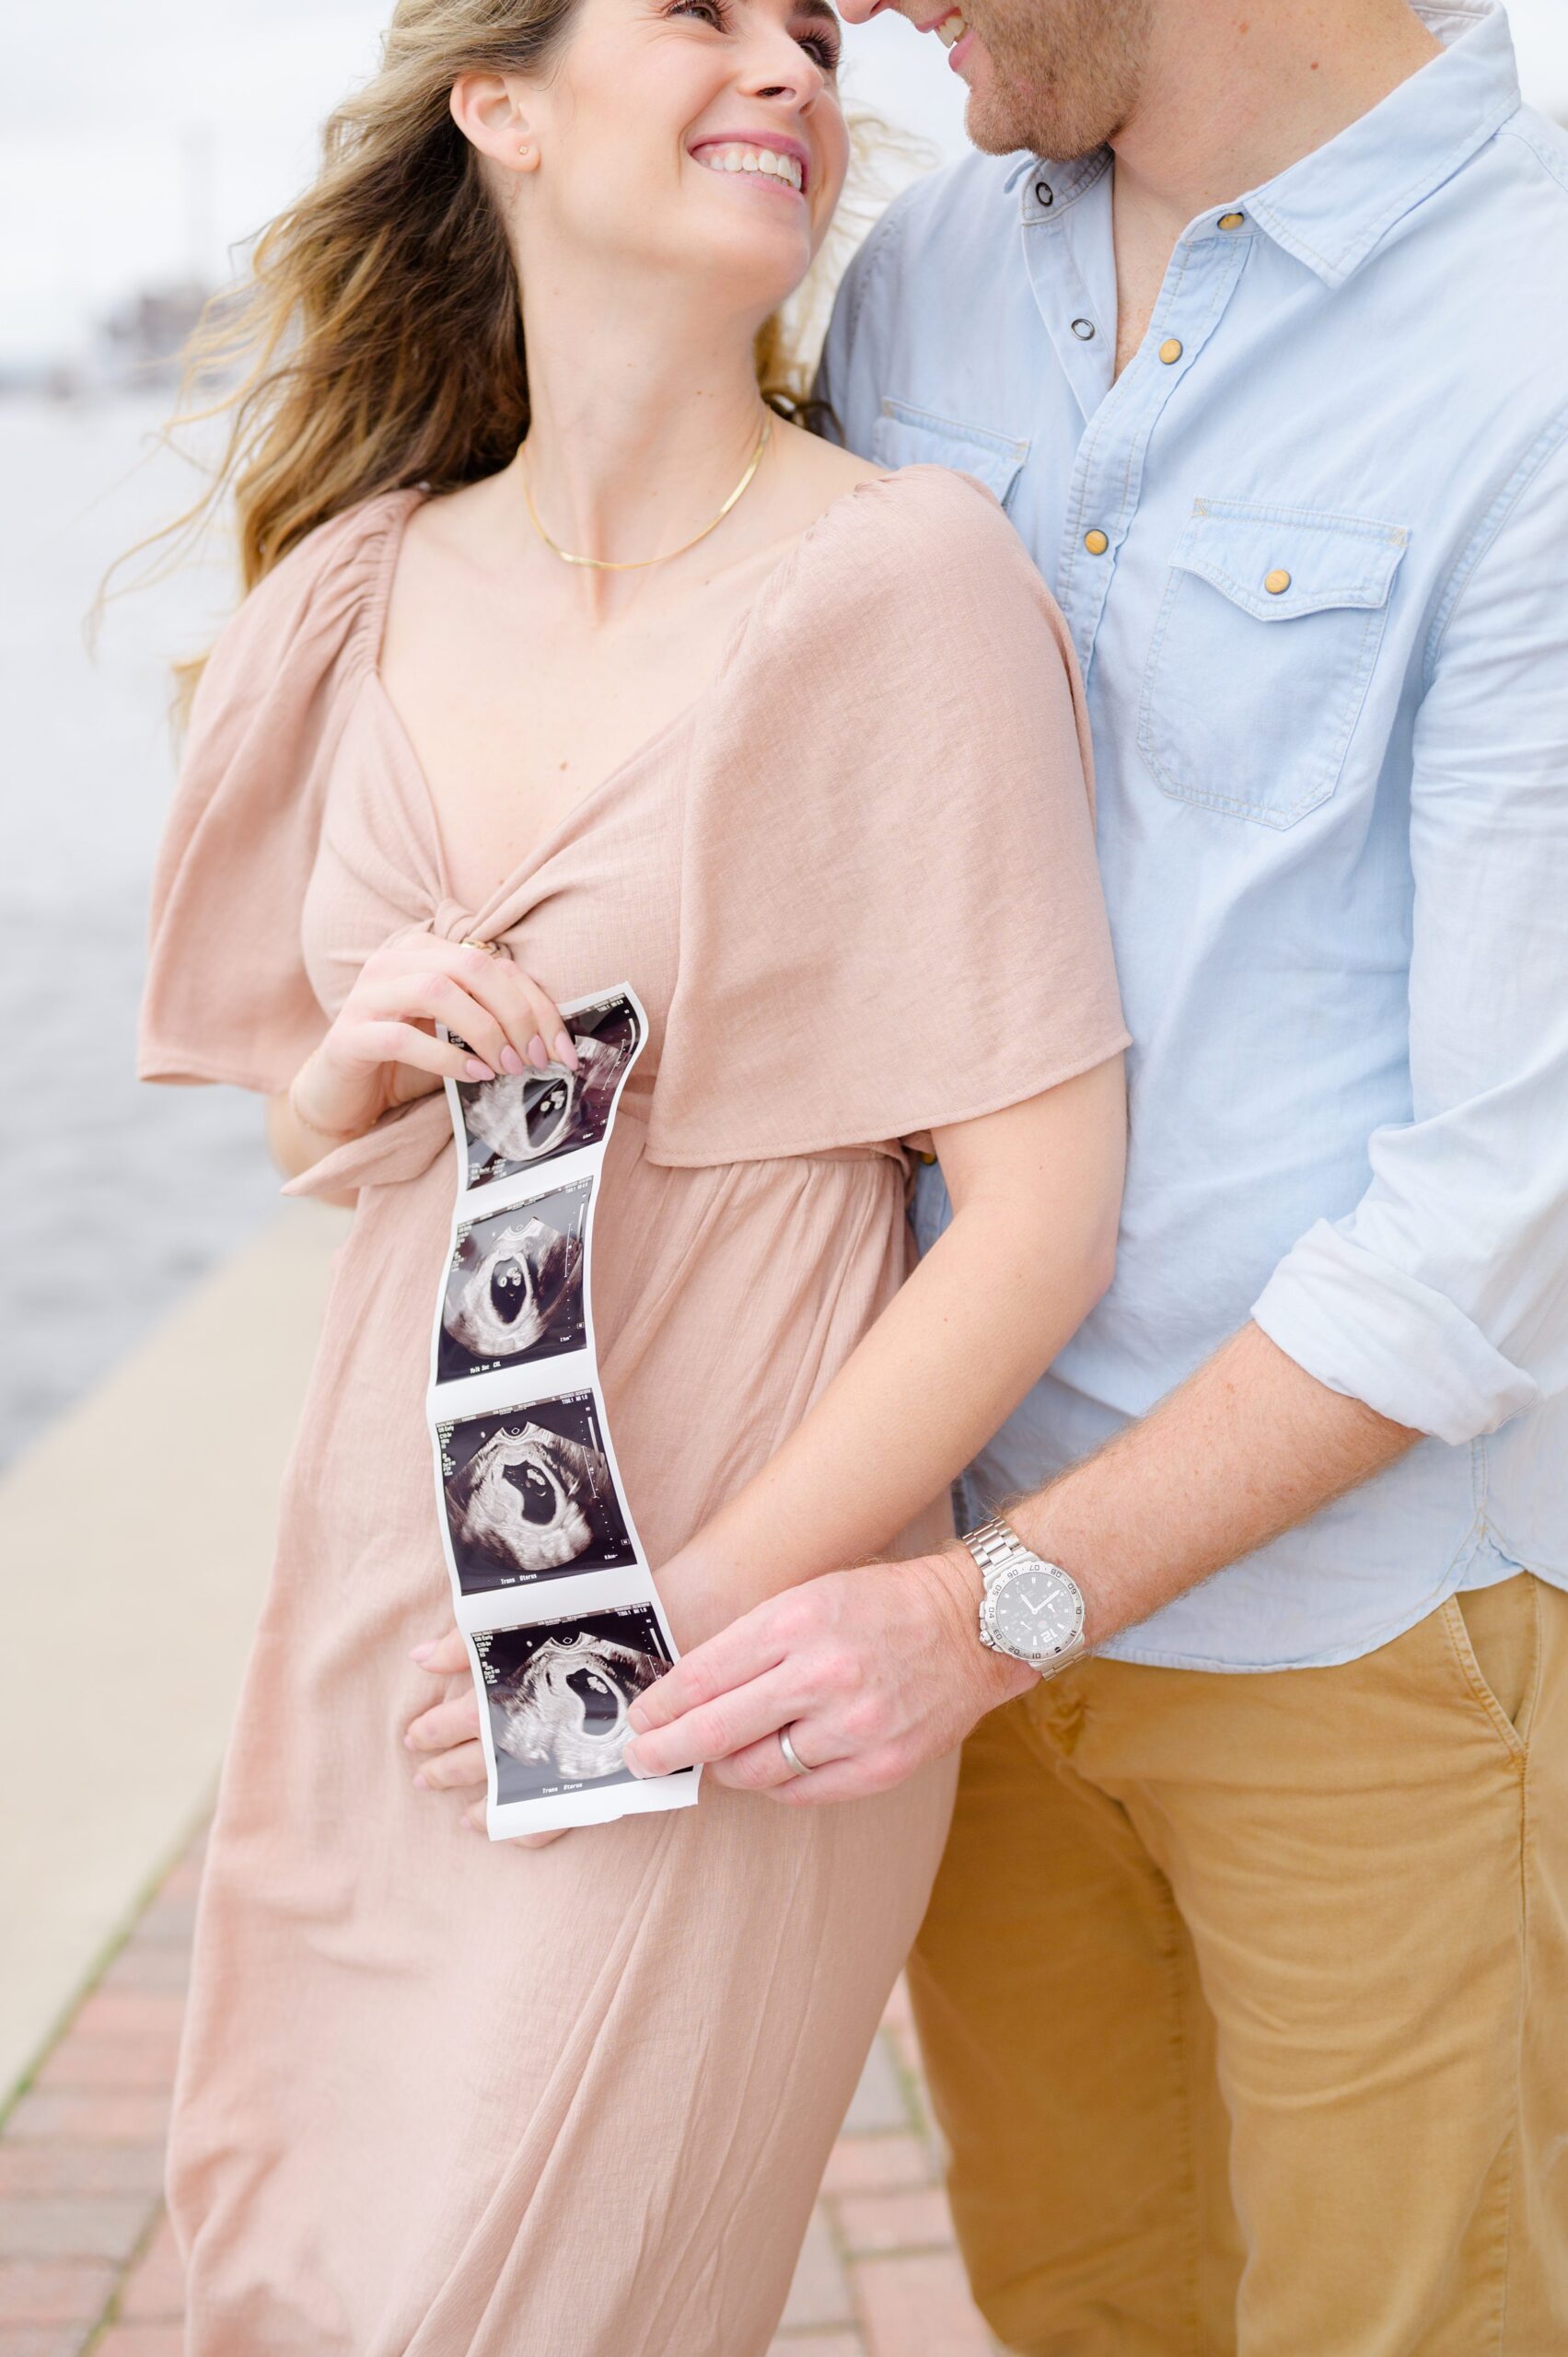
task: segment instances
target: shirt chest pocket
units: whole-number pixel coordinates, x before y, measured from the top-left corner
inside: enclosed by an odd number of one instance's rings
[[[1139,713],[1138,747],[1162,790],[1176,798],[1278,829],[1289,828],[1332,795],[1339,783],[1374,670],[1407,532],[1389,524],[1237,502],[1200,500],[1178,545],[1151,645]]]
[[[1016,440],[983,427],[919,409],[892,398],[885,399],[872,429],[867,455],[876,464],[893,470],[915,463],[937,464],[975,476],[989,488],[1005,507],[1030,447],[1028,440]]]

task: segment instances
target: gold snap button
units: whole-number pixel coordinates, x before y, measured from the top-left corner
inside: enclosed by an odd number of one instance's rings
[[[1272,595],[1282,595],[1291,587],[1292,576],[1288,571],[1275,568],[1265,576],[1264,588]]]
[[[1230,232],[1237,230],[1245,225],[1245,215],[1240,212],[1230,212],[1219,217],[1218,226],[1220,229]]]
[[[1159,348],[1159,358],[1165,365],[1171,365],[1179,360],[1183,352],[1183,346],[1180,341],[1171,337],[1164,342]]]
[[[1085,537],[1084,545],[1086,551],[1093,555],[1104,554],[1109,547],[1109,538],[1103,530],[1096,528],[1087,532]]]

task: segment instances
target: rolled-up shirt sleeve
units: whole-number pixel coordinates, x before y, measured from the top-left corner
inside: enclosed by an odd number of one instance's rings
[[[1403,1425],[1461,1445],[1568,1386],[1568,412],[1524,459],[1456,574],[1434,622],[1412,746],[1411,841],[1414,887],[1410,995],[1411,1120],[1372,1135],[1370,1185],[1347,1217],[1317,1223],[1282,1260],[1253,1308],[1254,1322],[1317,1379]]]

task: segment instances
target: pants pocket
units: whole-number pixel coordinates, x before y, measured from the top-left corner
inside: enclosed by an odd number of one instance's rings
[[[1539,1671],[1540,1629],[1539,1585],[1531,1573],[1519,1573],[1489,1587],[1458,1593],[1445,1606],[1451,1641],[1469,1685],[1513,1752],[1522,1755],[1527,1743]]]

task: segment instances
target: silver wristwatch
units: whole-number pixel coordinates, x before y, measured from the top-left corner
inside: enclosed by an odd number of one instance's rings
[[[1052,1675],[1084,1654],[1085,1598],[1067,1572],[1032,1553],[1005,1521],[994,1516],[962,1538],[981,1572],[985,1590],[980,1608],[979,1635],[983,1645],[1028,1664],[1043,1675]]]

